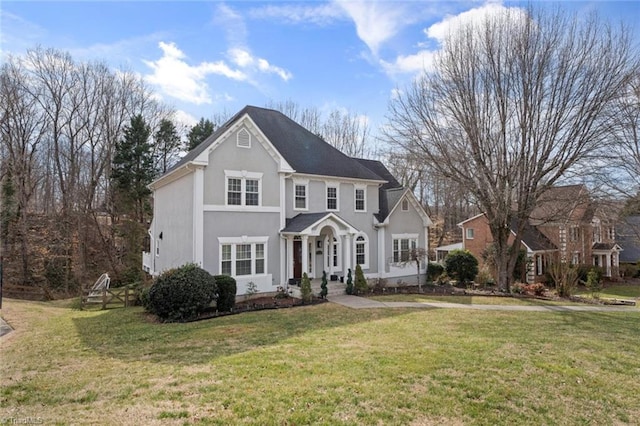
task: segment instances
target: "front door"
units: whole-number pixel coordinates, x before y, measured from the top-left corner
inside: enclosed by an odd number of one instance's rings
[[[293,260],[294,264],[293,273],[293,278],[298,280],[302,278],[302,241],[298,240],[293,240]]]

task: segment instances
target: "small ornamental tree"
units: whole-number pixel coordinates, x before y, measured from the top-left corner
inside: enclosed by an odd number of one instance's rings
[[[368,285],[365,277],[361,267],[358,263],[355,269],[355,293],[359,295],[362,294],[366,294],[368,289]]]
[[[200,313],[211,304],[216,295],[216,281],[208,272],[194,264],[188,264],[181,267],[169,270],[157,277],[143,300],[146,310],[156,315],[163,321],[185,321],[197,318]]]
[[[307,303],[312,301],[312,292],[311,283],[309,278],[306,272],[303,275],[301,283],[301,295],[303,302]]]
[[[346,288],[346,294],[351,295],[353,295],[354,291],[353,280],[352,276],[352,272],[350,268],[348,270]]]
[[[323,271],[322,279],[321,284],[321,290],[320,294],[321,298],[325,299],[328,293],[327,282],[326,271]]]
[[[221,312],[228,312],[232,310],[235,305],[235,301],[237,290],[236,280],[232,277],[225,275],[216,275],[215,278],[218,289],[217,298],[217,309]]]
[[[586,286],[591,293],[593,298],[599,298],[599,293],[602,289],[601,280],[601,275],[597,269],[593,268],[588,271],[587,277]]]
[[[453,250],[445,257],[445,270],[448,276],[456,280],[461,284],[466,284],[472,281],[478,273],[478,260],[467,250]]]

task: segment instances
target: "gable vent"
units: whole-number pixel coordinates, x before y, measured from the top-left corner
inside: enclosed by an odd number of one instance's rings
[[[251,147],[251,136],[249,132],[245,129],[242,129],[238,132],[237,137],[237,145],[238,147],[249,148]]]

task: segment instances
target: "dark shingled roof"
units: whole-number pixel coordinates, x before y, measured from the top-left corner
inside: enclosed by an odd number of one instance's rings
[[[280,232],[300,232],[317,222],[331,213],[323,212],[321,213],[301,213],[290,219],[287,219],[285,228]]]
[[[382,179],[388,181],[381,188],[383,190],[402,187],[402,186],[391,173],[380,161],[356,158],[352,158],[370,170]]]
[[[355,158],[354,159],[387,182],[379,188],[379,212],[375,215],[379,222],[383,222],[387,217],[392,209],[399,201],[405,189],[402,186],[385,166],[380,161]]]
[[[210,136],[181,159],[170,171],[179,167],[194,159],[219,137],[233,124],[247,113],[263,133],[294,170],[300,173],[381,181],[385,180],[356,160],[344,154],[320,138],[278,111],[252,106],[246,106],[226,123],[219,128]]]
[[[400,200],[406,189],[402,187],[392,188],[384,190],[382,189],[379,190],[379,211],[376,217],[379,222],[383,222],[387,218],[391,211],[396,205]]]
[[[557,250],[557,247],[541,232],[537,228],[526,222],[522,231],[521,240],[531,251],[542,251]],[[511,226],[511,230],[515,233],[518,229],[519,221],[516,219],[512,219]]]

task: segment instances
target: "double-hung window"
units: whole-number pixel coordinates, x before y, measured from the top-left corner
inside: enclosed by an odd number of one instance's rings
[[[338,186],[337,184],[330,184],[328,183],[326,187],[326,206],[327,210],[332,211],[338,211],[339,209],[338,199],[339,195]]]
[[[408,235],[396,236],[392,236],[393,240],[393,263],[408,262],[411,258],[411,252],[417,248],[417,235]]]
[[[256,173],[244,171],[233,171],[225,170],[226,184],[226,191],[225,195],[226,201],[226,205],[231,206],[261,206],[261,183],[262,173]]]
[[[366,188],[364,187],[355,187],[354,193],[355,201],[355,211],[360,212],[365,212],[366,210]]]
[[[239,276],[266,274],[267,245],[268,237],[236,238],[231,238],[219,237],[220,247],[220,273],[224,275]]]
[[[294,210],[308,210],[308,181],[294,181]]]

